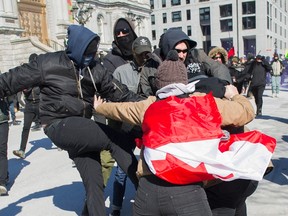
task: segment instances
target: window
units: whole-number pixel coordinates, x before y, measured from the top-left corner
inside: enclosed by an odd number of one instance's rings
[[[172,6],[181,5],[181,0],[171,0],[171,4]]]
[[[277,18],[277,10],[276,7],[274,11],[276,12],[274,12],[275,14],[274,13],[276,20]]]
[[[186,0],[186,4],[190,4],[190,0]]]
[[[210,8],[208,7],[206,8],[201,8],[199,9],[200,17],[200,23],[204,21],[209,21],[210,23]]]
[[[151,15],[151,25],[155,25],[155,15]]]
[[[153,9],[154,9],[154,0],[150,0],[150,8]]]
[[[255,16],[252,16],[248,17],[243,17],[242,20],[243,29],[255,29],[256,27],[256,23]]]
[[[165,8],[166,6],[166,0],[162,0],[162,7]]]
[[[253,54],[255,57],[256,53],[256,39],[254,38],[243,38],[244,46],[244,53],[247,57],[249,54]]]
[[[277,33],[277,23],[275,23],[274,32]]]
[[[222,32],[233,31],[233,28],[232,19],[227,19],[223,20],[220,20],[220,24],[221,30]]]
[[[250,1],[252,2],[243,2],[242,5],[242,13],[243,15],[248,14],[255,14],[255,1]]]
[[[191,11],[190,10],[186,10],[186,16],[187,20],[191,20]]]
[[[187,26],[187,35],[190,36],[192,35],[192,30],[191,26]]]
[[[156,40],[156,31],[154,30],[152,30],[152,40]]]
[[[163,23],[167,23],[167,14],[165,13],[162,14]]]
[[[177,12],[172,12],[172,22],[177,22],[182,21],[181,16],[181,11],[175,11]]]
[[[229,5],[224,5],[220,6],[220,17],[227,17],[232,16],[232,4],[227,4]]]

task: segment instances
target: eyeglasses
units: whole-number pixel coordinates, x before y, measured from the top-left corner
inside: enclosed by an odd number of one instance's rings
[[[188,49],[180,50],[182,49],[174,49],[178,52],[176,53],[181,53],[182,52],[184,54],[188,52]]]
[[[216,56],[212,58],[216,60],[217,59],[221,59],[221,57],[220,56]]]
[[[130,31],[130,29],[126,28],[122,29],[116,29],[115,31],[116,35],[119,35],[122,31],[122,34],[128,34]]]

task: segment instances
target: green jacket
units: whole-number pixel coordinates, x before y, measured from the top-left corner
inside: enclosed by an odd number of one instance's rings
[[[8,105],[6,101],[6,99],[4,99],[0,98],[0,124],[6,122],[8,122],[9,118],[9,109]]]

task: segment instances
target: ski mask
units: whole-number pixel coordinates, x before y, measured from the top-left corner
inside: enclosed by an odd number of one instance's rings
[[[124,56],[128,56],[132,55],[132,44],[134,40],[134,39],[133,35],[129,33],[127,36],[118,37],[116,40],[117,42],[118,47],[121,51]]]
[[[132,45],[133,41],[137,38],[137,36],[133,30],[133,29],[127,20],[123,18],[120,18],[116,23],[114,29],[114,39],[117,46],[120,50],[123,56],[127,57],[132,56]],[[118,34],[121,31],[126,35],[122,36],[119,37]]]
[[[99,40],[93,40],[88,46],[83,55],[81,62],[81,67],[85,67],[89,66],[94,59],[95,56],[98,49],[99,44],[98,41]]]

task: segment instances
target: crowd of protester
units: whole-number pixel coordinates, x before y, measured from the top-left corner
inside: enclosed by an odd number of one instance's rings
[[[141,35],[137,36],[130,22],[123,18],[116,20],[113,30],[114,38],[111,51],[99,58],[98,48],[101,37],[84,26],[71,25],[68,29],[68,38],[66,50],[59,52],[36,55],[32,54],[28,62],[11,69],[0,76],[0,195],[8,193],[7,186],[9,178],[7,152],[9,125],[9,96],[24,92],[25,98],[24,123],[20,148],[12,152],[17,156],[24,159],[31,123],[35,122],[35,130],[43,129],[45,133],[57,147],[66,151],[78,170],[84,185],[86,194],[82,215],[104,216],[106,211],[104,200],[104,191],[116,160],[117,166],[113,186],[113,195],[111,205],[111,216],[120,216],[125,192],[127,178],[131,179],[136,192],[132,211],[135,216],[145,215],[162,216],[160,215],[246,216],[247,212],[245,200],[257,189],[258,182],[263,178],[272,155],[268,154],[257,169],[253,170],[253,175],[231,172],[236,168],[227,166],[220,160],[211,165],[214,168],[203,173],[184,165],[197,161],[205,165],[204,154],[190,161],[177,161],[186,152],[179,147],[164,159],[153,151],[157,151],[156,146],[167,140],[169,144],[192,143],[210,138],[218,141],[217,145],[229,141],[231,136],[236,137],[240,134],[246,139],[251,132],[244,126],[258,116],[262,115],[263,95],[267,82],[267,74],[271,75],[272,85],[272,97],[279,97],[285,66],[276,52],[271,63],[261,55],[245,57],[229,56],[223,47],[212,47],[208,53],[197,47],[197,43],[191,39],[179,28],[171,28],[161,35],[157,49],[153,50],[149,38]],[[161,173],[153,162],[153,155],[162,159],[166,167]],[[141,149],[139,162],[133,152],[137,145]],[[256,105],[255,112],[248,97],[254,97]],[[208,158],[218,157],[219,152],[218,147]],[[268,137],[270,144],[275,147],[275,139]],[[257,153],[249,156],[254,160],[259,160]],[[17,125],[16,119],[12,116],[12,124]],[[185,130],[187,140],[181,139]],[[241,153],[240,147],[235,154],[235,157]],[[256,133],[255,136],[268,136]],[[237,166],[231,158],[231,164]],[[234,178],[227,177],[232,173]],[[160,114],[154,115],[157,110]]]

